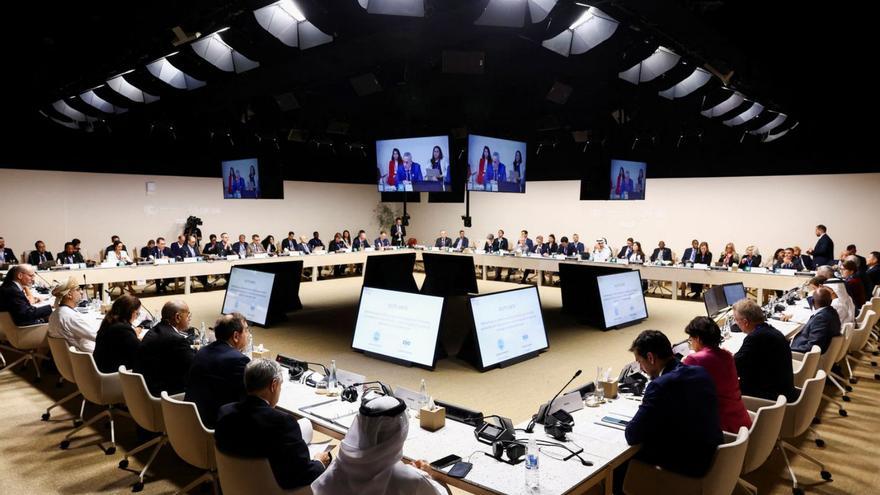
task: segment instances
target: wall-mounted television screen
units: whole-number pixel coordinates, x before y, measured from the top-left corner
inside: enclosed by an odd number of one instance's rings
[[[451,175],[449,137],[445,135],[437,136],[382,140],[376,141],[378,188],[380,192],[451,192],[452,173]]]
[[[467,189],[473,191],[506,192],[515,192],[524,193],[526,184],[526,168],[527,144],[523,142],[471,134],[468,140],[468,162]]]
[[[645,199],[646,172],[646,163],[632,161],[612,159],[610,167],[610,191],[608,199],[613,200],[641,200]]]

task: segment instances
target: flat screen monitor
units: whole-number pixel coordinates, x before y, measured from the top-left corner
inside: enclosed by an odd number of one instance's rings
[[[370,353],[393,360],[430,368],[434,366],[444,299],[439,297],[367,287],[363,286],[352,344],[353,349]]]
[[[221,161],[223,184],[223,194],[224,199],[258,199],[262,197],[260,184],[259,163],[257,158],[247,158],[243,159]]]
[[[733,306],[737,302],[746,298],[747,296],[743,283],[739,282],[737,283],[729,283],[722,286],[727,306]]]
[[[376,141],[376,161],[379,192],[447,192],[452,190],[451,179],[449,137],[445,135],[437,136],[394,139]]]
[[[472,314],[477,345],[483,369],[503,364],[530,354],[538,353],[548,348],[548,339],[544,323],[537,287],[529,287],[518,289],[471,297],[469,301]]]
[[[597,284],[604,317],[605,328],[617,327],[647,318],[647,310],[642,289],[641,279],[639,270],[629,270],[629,271],[597,277]]]
[[[229,278],[224,299],[222,313],[227,314],[235,312],[241,313],[248,321],[261,325],[266,325],[269,306],[275,278],[275,274],[236,267],[232,267]]]
[[[473,191],[506,192],[513,192],[524,193],[526,184],[526,168],[527,146],[526,142],[503,139],[471,134],[468,139],[468,160],[467,189]]]
[[[713,286],[704,292],[704,301],[708,317],[712,317],[723,311],[728,306],[725,293],[723,286]]]
[[[633,161],[612,159],[610,167],[610,191],[608,200],[641,200],[645,199],[646,174],[646,163]]]

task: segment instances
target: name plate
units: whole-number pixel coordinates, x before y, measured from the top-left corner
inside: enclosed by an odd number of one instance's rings
[[[622,265],[628,265],[629,263],[630,262],[626,259],[620,258],[616,260],[616,263]]]
[[[708,270],[709,268],[710,267],[706,264],[699,263],[695,263],[693,266],[694,269]]]
[[[355,373],[343,370],[344,369],[337,369],[337,384],[344,387],[352,385],[356,383],[362,383],[366,381],[365,376]]]
[[[158,259],[154,259],[154,265],[170,264],[170,259],[168,258],[156,258]]]
[[[564,260],[566,259],[566,255],[562,254],[557,254],[553,255],[553,258],[559,260]]]
[[[797,270],[793,269],[779,269],[777,273],[781,275],[789,276],[793,276],[796,274]]]
[[[184,258],[183,259],[183,263],[194,263],[198,262],[199,258],[197,257],[186,257]]]
[[[374,252],[376,249],[372,247],[367,247],[363,250],[366,252]]]
[[[752,267],[750,270],[751,273],[764,274],[766,274],[768,270],[767,269],[766,267]]]
[[[239,260],[240,258],[238,254],[230,254],[226,255],[226,260],[229,261],[235,260]]]
[[[395,387],[393,393],[394,391],[394,396],[404,401],[406,405],[409,409],[417,410],[421,409],[419,403],[421,396],[418,392],[402,387]]]
[[[267,253],[255,253],[253,257],[258,259],[262,259],[269,258],[269,254]]]
[[[100,267],[105,268],[115,267],[117,266],[116,262],[111,262],[113,261],[107,262],[105,261],[100,264]]]
[[[302,256],[304,253],[301,251],[291,251],[287,253],[290,256]]]
[[[485,250],[481,249],[476,249],[475,251],[474,249],[474,254],[481,254],[479,255],[485,254]]]

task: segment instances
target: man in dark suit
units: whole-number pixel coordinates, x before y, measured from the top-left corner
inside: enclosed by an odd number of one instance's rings
[[[181,234],[178,236],[178,240],[172,244],[170,248],[173,257],[178,258],[183,258],[184,256],[182,252],[184,247],[187,244],[185,236]]]
[[[308,245],[310,250],[310,252],[314,252],[320,248],[323,249],[325,248],[324,243],[321,241],[319,232],[315,231],[313,234],[313,238],[308,241]]]
[[[841,325],[838,313],[831,305],[832,295],[831,289],[823,286],[817,289],[813,295],[813,305],[816,310],[791,343],[791,350],[801,352],[808,352],[814,344],[820,347],[823,355],[828,348],[832,338],[841,334]]]
[[[504,231],[499,228],[497,237],[493,241],[493,251],[496,252],[500,250],[509,251],[509,244],[508,240],[504,235]]]
[[[805,270],[812,271],[816,269],[816,266],[812,257],[808,255],[801,252],[801,248],[798,246],[793,246],[793,252],[794,256],[799,259],[803,269]]]
[[[215,335],[217,340],[199,350],[195,356],[187,378],[185,400],[196,403],[201,419],[208,428],[214,427],[218,410],[223,405],[241,400],[244,396],[244,386],[243,377],[245,365],[251,360],[242,353],[246,346],[250,334],[246,320],[239,312],[219,317],[214,326]]]
[[[229,255],[234,254],[233,245],[229,241],[229,237],[228,233],[224,232],[220,234],[220,239],[218,243],[214,255],[225,257]]]
[[[817,242],[814,248],[807,251],[807,254],[812,255],[814,264],[817,267],[825,265],[830,265],[834,258],[834,244],[832,239],[827,234],[827,228],[821,224],[816,226],[815,234],[818,238]]]
[[[856,258],[858,265],[858,273],[862,275],[866,272],[867,268],[867,262],[866,258],[858,254],[856,245],[852,244],[847,246],[845,253],[846,256],[842,256],[841,259],[844,259],[848,256],[852,256]]]
[[[631,237],[627,238],[626,245],[621,248],[616,258],[622,259],[626,259],[628,260],[633,251],[634,239]]]
[[[151,254],[155,246],[155,242],[153,239],[149,239],[146,246],[143,246],[140,251],[140,258],[144,260],[148,258]]]
[[[370,247],[370,242],[367,238],[364,230],[360,230],[356,238],[352,242],[352,250],[356,251],[360,251],[364,250],[368,247]]]
[[[662,239],[658,244],[658,248],[655,248],[650,258],[652,262],[659,260],[666,261],[672,261],[671,249],[665,247],[665,243]]]
[[[107,253],[114,250],[114,244],[119,241],[120,241],[120,237],[118,235],[114,235],[112,236],[111,237],[111,243],[105,249],[104,253],[105,257]],[[128,252],[127,247],[123,244],[122,250]],[[76,241],[74,244],[77,245]]]
[[[435,241],[434,247],[441,248],[447,248],[452,246],[452,240],[448,237],[447,232],[444,230],[440,232],[440,235]]]
[[[85,262],[80,252],[76,252],[72,242],[66,242],[64,245],[64,251],[57,254],[57,262],[60,264],[74,264],[85,263]]]
[[[203,255],[217,255],[217,250],[219,245],[216,234],[209,234],[209,241],[202,250]]]
[[[797,394],[793,384],[792,355],[790,346],[783,334],[766,322],[762,308],[755,302],[748,298],[733,304],[733,316],[736,324],[746,336],[739,351],[734,355],[742,395],[746,395],[775,401],[778,395],[783,395],[790,401],[796,400]]]
[[[695,262],[697,255],[699,251],[699,242],[697,239],[693,239],[690,247],[684,250],[684,253],[681,259],[682,263],[688,262],[693,263]]]
[[[252,254],[250,250],[249,245],[246,241],[246,237],[244,234],[240,234],[238,238],[238,242],[234,243],[232,246],[233,255],[234,253],[243,259],[250,254]]]
[[[182,247],[180,251],[180,256],[184,258],[192,258],[201,256],[199,248],[197,244],[195,236],[189,236],[187,240],[187,244]]]
[[[402,222],[402,218],[398,216],[395,220],[395,224],[391,226],[391,235],[392,241],[391,241],[394,246],[404,246],[406,241],[406,229]]]
[[[174,258],[173,257],[171,249],[166,246],[166,241],[164,237],[158,237],[156,240],[156,245],[152,250],[150,254],[155,260]],[[156,279],[157,293],[165,293],[167,290],[167,279]]]
[[[309,485],[322,474],[331,461],[330,455],[326,452],[318,454],[314,460],[310,459],[309,450],[298,423],[292,415],[275,410],[286,375],[280,365],[267,359],[257,359],[247,364],[244,374],[245,398],[239,402],[223,405],[219,412],[214,435],[218,450],[226,454],[238,457],[267,459],[277,484],[283,489],[288,490]]]
[[[386,230],[381,230],[379,236],[374,241],[374,248],[378,250],[389,248],[391,245],[391,243],[387,236]]]
[[[670,342],[664,334],[655,330],[645,330],[635,339],[630,349],[643,371],[651,377],[638,411],[626,427],[625,435],[628,445],[642,445],[635,457],[642,461],[685,476],[698,477],[705,475],[711,465],[717,447],[723,440],[720,422],[717,394],[713,380],[704,367],[681,365],[673,355]]]
[[[465,230],[460,230],[458,238],[454,241],[453,246],[454,249],[459,250],[465,249],[469,247],[469,239],[465,235]]]
[[[584,252],[585,248],[584,244],[583,243],[579,241],[579,236],[576,232],[572,237],[571,245],[573,246],[575,250],[578,255]]]
[[[866,284],[866,296],[870,298],[876,286],[880,285],[880,252],[876,251],[872,251],[866,261],[867,270],[864,277]]]
[[[38,307],[34,306],[39,300],[31,294],[31,289],[35,276],[35,267],[29,264],[20,264],[10,268],[0,288],[0,312],[9,312],[16,326],[25,326],[40,323],[44,323],[52,312],[52,305],[46,304]]]
[[[190,327],[191,313],[186,303],[179,300],[167,302],[162,309],[162,321],[150,329],[143,338],[135,358],[134,371],[143,374],[148,388],[154,396],[159,397],[162,391],[166,391],[170,396],[185,391],[186,378],[195,355],[190,343],[187,331]]]
[[[4,238],[0,236],[0,264],[18,264],[18,261],[12,249],[6,247]]]
[[[283,239],[281,245],[282,253],[285,249],[290,252],[301,250],[300,249],[296,240],[295,233],[292,231],[290,231],[287,238]]]
[[[35,242],[35,250],[30,253],[28,257],[28,264],[32,265],[37,266],[48,261],[52,261],[54,259],[51,252],[47,251],[44,242],[40,240]]]

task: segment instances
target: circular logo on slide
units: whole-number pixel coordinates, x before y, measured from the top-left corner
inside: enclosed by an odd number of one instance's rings
[[[523,334],[521,338],[522,338],[523,341],[527,341],[529,339],[529,335],[527,334]]]
[[[503,350],[505,346],[505,343],[503,339],[499,339],[497,342],[497,346],[499,350]]]
[[[378,342],[380,339],[381,335],[379,331],[375,331],[372,337],[375,342]]]

